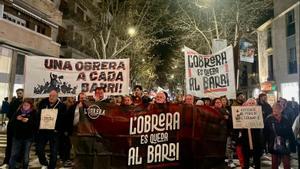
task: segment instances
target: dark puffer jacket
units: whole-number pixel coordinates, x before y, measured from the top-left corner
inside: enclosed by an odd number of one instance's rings
[[[292,129],[292,127],[287,119],[283,116],[282,116],[280,121],[279,121],[271,114],[266,118],[264,131],[265,137],[268,147],[268,152],[272,154],[278,154],[278,153],[274,151],[274,143],[276,135],[279,136],[281,136],[284,140],[284,141],[287,146],[288,150],[285,154],[289,154],[291,152],[295,152],[296,147],[295,146],[295,140],[294,135]],[[274,128],[273,127],[274,124]]]

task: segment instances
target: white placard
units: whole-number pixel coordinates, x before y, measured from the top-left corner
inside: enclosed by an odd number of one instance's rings
[[[57,118],[58,113],[58,109],[42,109],[41,113],[41,117],[39,129],[55,130],[55,126]]]
[[[236,129],[243,129],[248,128],[246,129],[255,128],[264,128],[264,124],[263,119],[261,106],[232,106],[232,112],[233,128]]]
[[[200,97],[207,97],[214,98],[226,95],[230,99],[235,99],[236,97],[235,78],[234,73],[233,50],[232,46],[230,46],[214,54],[210,55],[205,55],[199,54],[195,51],[189,48],[185,47],[185,70],[186,74],[185,78],[186,82],[186,88],[187,94],[189,94]]]

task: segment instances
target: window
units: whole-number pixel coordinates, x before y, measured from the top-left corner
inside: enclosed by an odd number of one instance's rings
[[[267,80],[269,81],[273,81],[274,80],[274,76],[273,63],[273,55],[269,55],[271,56],[268,56],[268,76]]]
[[[24,54],[18,54],[17,57],[17,62],[16,66],[17,64],[16,69],[16,74],[21,75],[25,74],[24,73],[24,70],[25,56]]]
[[[297,73],[297,64],[296,51],[296,47],[292,47],[294,48],[290,48],[288,51],[288,73],[291,74]]]
[[[8,97],[9,95],[9,81],[12,62],[12,55],[13,51],[10,49],[3,47],[0,46],[0,96],[1,104],[4,97]]]
[[[287,37],[288,37],[295,34],[295,23],[294,10],[292,10],[286,14],[287,28]]]
[[[268,28],[267,33],[267,48],[271,48],[272,46],[272,33],[271,28]]]
[[[26,25],[26,21],[13,15],[6,12],[3,13],[3,18],[10,21],[22,26],[25,26]]]

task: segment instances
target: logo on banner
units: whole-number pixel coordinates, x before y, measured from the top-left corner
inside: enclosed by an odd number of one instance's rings
[[[102,110],[99,106],[94,104],[94,105],[89,106],[89,108],[87,110],[88,117],[92,119],[97,119],[100,115],[103,116],[105,115],[105,110]]]

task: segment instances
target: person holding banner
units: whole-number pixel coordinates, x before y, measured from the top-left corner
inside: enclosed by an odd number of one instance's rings
[[[38,107],[37,120],[38,124],[37,124],[39,128],[37,133],[36,144],[37,153],[39,161],[44,168],[55,169],[57,161],[58,146],[59,136],[64,130],[64,123],[65,119],[64,114],[66,111],[66,106],[59,100],[58,96],[58,92],[55,90],[51,90],[48,98],[44,99],[39,103]],[[50,161],[47,160],[45,154],[45,147],[48,141],[50,145]]]
[[[13,131],[12,154],[9,163],[9,168],[11,169],[15,169],[17,161],[20,155],[22,155],[23,161],[23,169],[27,169],[28,168],[29,160],[30,148],[33,141],[33,138],[36,131],[35,125],[36,121],[35,115],[35,111],[33,107],[33,101],[30,99],[24,99],[23,103],[22,104],[15,114],[11,117],[11,120]]]
[[[260,169],[261,165],[260,162],[260,158],[262,155],[262,145],[263,145],[262,141],[263,137],[261,128],[250,129],[250,128],[246,129],[242,128],[243,129],[235,129],[233,133],[233,139],[236,143],[236,152],[242,169],[248,169],[250,166],[250,160],[251,156],[253,157],[253,161],[254,163],[255,169]],[[251,107],[255,107],[257,104],[255,99],[251,98],[250,98],[242,105],[244,106]],[[263,125],[263,120],[261,117],[261,122]],[[250,116],[247,118],[251,118],[249,117],[254,113],[250,113]],[[246,115],[242,117],[246,118]],[[232,118],[236,118],[238,117],[234,117]]]
[[[138,106],[139,105],[144,104],[146,107],[149,103],[150,101],[151,103],[151,99],[148,97],[144,95],[143,94],[143,90],[142,86],[138,85],[137,85],[133,87],[134,96],[132,98],[134,105]]]
[[[190,105],[194,105],[194,96],[190,94],[189,94],[185,96],[184,103]]]
[[[272,169],[278,169],[280,163],[283,162],[284,169],[289,169],[291,168],[290,163],[290,154],[291,152],[295,152],[295,139],[290,122],[282,115],[283,109],[282,105],[279,103],[275,103],[272,108],[273,111],[271,115],[268,116],[265,122],[265,126],[264,131],[268,147],[268,152],[272,154]]]
[[[77,126],[75,128],[73,142],[75,155],[74,164],[74,169],[93,169],[100,168],[104,169],[109,167],[110,162],[107,158],[108,150],[108,146],[109,142],[102,137],[96,130],[92,122],[92,121],[105,115],[106,105],[110,103],[109,100],[104,98],[105,93],[103,87],[97,87],[94,92],[93,100],[86,100],[84,92],[79,94],[79,101],[76,106],[73,125]]]

